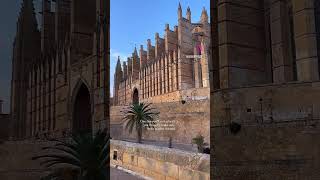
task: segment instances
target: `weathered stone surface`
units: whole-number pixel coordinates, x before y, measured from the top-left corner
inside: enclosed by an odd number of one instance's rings
[[[17,80],[12,82],[12,111],[11,138],[31,138],[49,136],[64,136],[66,133],[76,129],[75,124],[72,120],[75,111],[79,112],[80,110],[74,110],[74,106],[79,93],[79,88],[82,84],[87,88],[90,109],[86,113],[90,118],[86,128],[94,131],[108,126],[106,122],[106,116],[108,109],[100,107],[102,103],[109,104],[108,98],[103,98],[109,94],[109,89],[105,83],[109,78],[108,67],[109,69],[109,56],[104,57],[100,53],[108,49],[101,42],[100,47],[95,47],[99,41],[103,42],[102,37],[106,37],[105,32],[100,30],[100,40],[93,28],[97,24],[96,13],[106,13],[101,7],[101,2],[87,1],[79,2],[78,6],[71,6],[73,2],[67,1],[60,3],[56,3],[57,12],[55,14],[51,12],[51,1],[43,1],[43,26],[39,32],[36,23],[30,24],[30,32],[26,26],[31,22],[36,22],[33,5],[24,3],[22,10],[30,14],[20,13],[22,21],[17,22],[22,25],[17,27],[16,42],[24,42],[14,44],[13,58],[15,57],[13,68],[13,78]],[[83,14],[81,8],[86,7],[86,15]],[[17,84],[25,84],[23,87]],[[70,17],[72,13],[74,18]]]
[[[6,141],[0,145],[0,157],[1,161],[0,166],[0,176],[1,180],[17,180],[22,179],[39,180],[39,178],[49,173],[50,169],[40,166],[39,161],[35,160],[31,160],[32,157],[38,155],[42,147],[50,145],[49,143],[41,141]]]
[[[211,157],[212,162],[211,166],[213,177],[218,179],[222,178],[239,179],[245,177],[251,179],[268,179],[276,177],[280,179],[287,179],[291,177],[295,177],[299,179],[320,177],[316,170],[320,165],[313,163],[319,161],[319,143],[313,142],[312,144],[313,139],[319,137],[317,121],[320,118],[318,100],[319,82],[306,83],[274,84],[228,90],[215,91],[212,95],[213,102],[211,128],[211,142],[214,154]],[[241,124],[241,129],[236,135],[230,132],[229,125],[231,121]]]
[[[210,163],[209,155],[205,154],[193,153],[175,149],[168,148],[149,145],[132,143],[121,141],[115,140],[111,140],[110,154],[112,158],[115,150],[118,155],[118,160],[111,159],[111,163],[114,165],[118,165],[129,169],[144,175],[158,179],[179,179],[183,180],[187,179],[200,180],[209,180],[210,174]],[[137,159],[137,166],[131,165],[130,159],[128,160],[130,156],[135,157],[132,159]]]
[[[191,144],[191,140],[199,134],[205,137],[205,142],[209,143],[210,139],[209,134],[209,129],[210,105],[208,100],[190,100],[186,99],[185,105],[180,102],[155,103],[151,106],[156,109],[156,111],[160,112],[159,121],[172,120],[174,123],[175,130],[145,130],[143,134],[143,139],[148,140],[155,140],[168,142],[170,137],[172,137],[173,142],[187,144]],[[136,133],[130,134],[125,127],[126,122],[123,121],[125,106],[112,106],[110,110],[111,137],[118,139],[136,138]],[[193,98],[196,98],[195,93],[196,92],[192,92]],[[198,98],[202,98],[199,95]]]

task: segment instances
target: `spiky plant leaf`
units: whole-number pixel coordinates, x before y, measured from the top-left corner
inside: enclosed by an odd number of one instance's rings
[[[109,144],[110,138],[105,132],[99,131],[93,136],[89,133],[80,133],[72,135],[71,138],[65,140],[53,139],[48,140],[55,144],[52,146],[47,146],[42,148],[41,153],[42,155],[32,157],[33,160],[41,160],[40,163],[42,165],[49,168],[54,168],[62,165],[72,169],[73,171],[78,173],[77,175],[78,179],[87,180],[104,180],[108,177],[109,161]]]

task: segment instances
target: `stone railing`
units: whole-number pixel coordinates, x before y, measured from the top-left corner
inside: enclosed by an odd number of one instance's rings
[[[133,171],[138,174],[152,178],[158,180],[210,180],[210,155],[207,154],[195,153],[174,149],[169,148],[150,145],[127,142],[115,140],[111,140],[110,153],[111,165],[115,166],[119,166],[126,169]]]

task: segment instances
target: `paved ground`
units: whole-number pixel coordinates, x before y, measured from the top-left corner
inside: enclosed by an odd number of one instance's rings
[[[111,179],[109,180],[144,180],[143,178],[135,176],[124,171],[114,168],[110,168],[110,173]]]

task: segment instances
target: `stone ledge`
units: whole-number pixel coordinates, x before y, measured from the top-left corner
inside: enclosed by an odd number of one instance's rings
[[[138,171],[143,174],[150,177],[156,177],[162,179],[185,179],[188,177],[194,179],[210,179],[210,155],[206,154],[188,152],[182,150],[156,146],[152,145],[142,144],[127,142],[116,140],[111,140],[111,144],[110,153],[112,159],[114,151],[117,151],[117,160],[111,160],[111,164],[115,164],[134,171]]]

